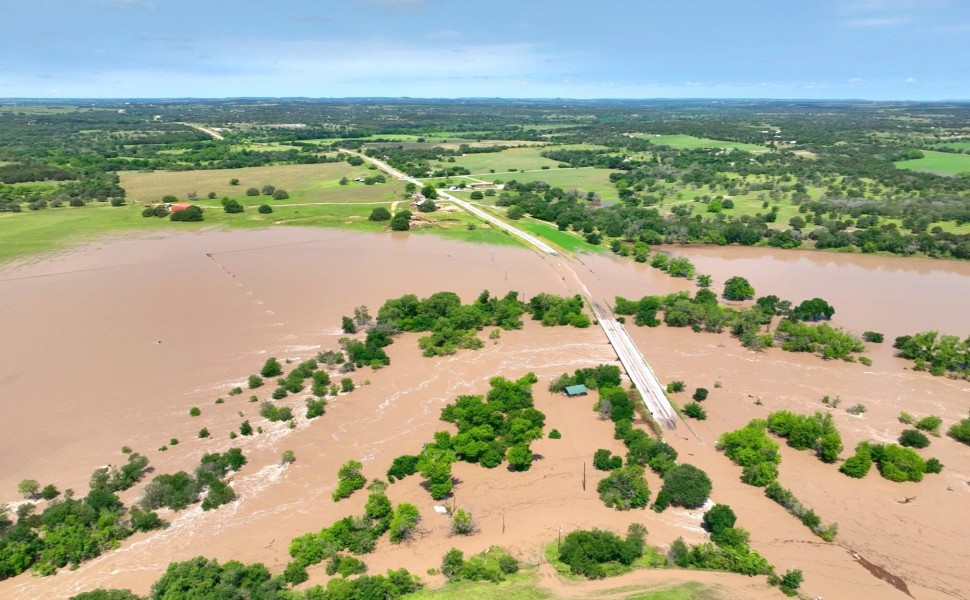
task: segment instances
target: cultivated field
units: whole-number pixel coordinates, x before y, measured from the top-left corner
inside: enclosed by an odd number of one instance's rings
[[[923,150],[924,158],[895,162],[896,168],[923,171],[946,175],[953,175],[970,172],[970,155],[939,152]]]

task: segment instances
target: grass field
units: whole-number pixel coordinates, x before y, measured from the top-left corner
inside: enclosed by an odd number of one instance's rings
[[[209,192],[215,192],[218,198],[225,196],[236,199],[245,204],[273,203],[266,196],[249,197],[244,194],[249,187],[261,188],[268,184],[286,190],[290,197],[285,203],[330,202],[366,202],[391,201],[390,196],[403,191],[403,184],[393,179],[384,184],[369,186],[352,181],[350,185],[342,186],[338,183],[342,177],[354,178],[371,176],[378,173],[364,166],[354,167],[342,162],[310,165],[290,165],[214,170],[138,172],[121,172],[121,185],[125,190],[129,201],[139,203],[159,202],[163,196],[171,194],[183,201],[189,192],[196,192],[199,198],[205,198]],[[228,183],[233,178],[239,179],[239,185],[233,186]]]
[[[613,170],[593,168],[579,168],[559,169],[554,167],[547,170],[533,171],[522,173],[508,173],[501,176],[504,181],[515,180],[522,183],[537,181],[543,181],[554,187],[558,187],[565,190],[576,189],[585,192],[598,192],[605,201],[615,201],[619,199],[615,186],[610,182],[609,177]]]
[[[970,172],[970,155],[939,152],[923,150],[924,158],[912,160],[900,161],[895,163],[896,168],[923,171],[946,175],[954,175],[965,172]]]
[[[941,148],[945,148],[961,150],[965,151],[970,150],[970,139],[965,141],[960,141],[946,142],[938,144],[937,147]]]
[[[667,567],[667,557],[660,550],[649,545],[645,545],[643,555],[628,566],[617,563],[608,563],[603,566],[607,577],[619,575],[638,569],[662,569]],[[544,548],[544,558],[563,578],[580,581],[586,581],[583,576],[573,574],[569,566],[559,559],[557,542],[553,542]]]
[[[641,134],[636,137],[641,137],[648,140],[653,144],[658,145],[664,145],[680,149],[713,148],[733,148],[754,153],[763,153],[770,150],[764,146],[745,143],[726,141],[703,138],[699,138],[687,135],[655,135]]]
[[[554,600],[558,597],[550,592],[539,587],[536,576],[530,572],[520,572],[501,583],[477,582],[450,583],[439,589],[421,591],[407,597],[414,600],[491,600],[498,598],[505,600]],[[698,583],[689,583],[663,589],[645,591],[641,588],[631,586],[602,591],[593,592],[586,598],[608,598],[612,600],[714,600],[720,597],[712,590]]]
[[[455,163],[432,163],[437,168],[458,165],[469,169],[473,175],[481,175],[488,176],[494,173],[506,173],[512,169],[519,171],[537,170],[544,166],[555,168],[558,162],[540,156],[543,149],[532,147],[513,148],[497,153],[469,154],[455,159]]]
[[[155,200],[176,187],[197,184],[203,199],[209,189],[238,199],[247,208],[244,213],[226,214],[218,200],[201,199],[197,203],[205,209],[205,221],[196,223],[171,222],[167,218],[141,217],[142,205],[136,204],[116,208],[103,203],[91,203],[84,207],[64,207],[17,213],[0,213],[0,263],[26,256],[61,250],[77,243],[108,235],[144,231],[193,231],[208,227],[247,228],[278,226],[326,227],[378,232],[387,230],[387,223],[375,223],[366,219],[374,207],[382,205],[390,209],[396,201],[400,210],[408,206],[402,199],[403,183],[394,180],[371,186],[355,182],[341,187],[338,182],[342,173],[372,174],[365,168],[354,168],[342,163],[338,164],[267,167],[234,170],[144,173],[125,173],[122,181],[131,196]],[[432,234],[466,242],[504,245],[520,245],[516,239],[460,211],[452,212],[440,211],[421,216],[428,222],[412,231],[418,234]],[[245,197],[245,187],[261,186],[260,181],[288,188],[290,199],[273,200],[266,196]],[[260,203],[274,206],[274,213],[263,215],[255,210]],[[240,186],[228,186],[228,179],[235,176],[240,178]],[[313,177],[327,177],[319,181]]]

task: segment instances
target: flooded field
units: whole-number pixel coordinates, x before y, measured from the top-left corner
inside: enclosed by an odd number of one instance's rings
[[[290,539],[363,510],[363,493],[335,505],[330,498],[340,463],[362,459],[367,478],[382,478],[393,457],[415,452],[445,425],[438,420],[439,409],[460,394],[485,393],[491,376],[537,372],[536,405],[564,438],[533,443],[540,458],[526,474],[456,463],[455,502],[475,514],[482,532],[469,538],[448,538],[448,521],[433,514],[432,501],[415,476],[389,487],[392,502],[412,501],[425,517],[417,541],[397,547],[383,539],[375,553],[363,557],[371,573],[404,566],[422,575],[453,545],[471,554],[495,543],[534,563],[560,530],[645,523],[651,543],[665,548],[678,536],[701,542],[700,513],[679,510],[618,512],[603,507],[594,490],[601,473],[588,468],[586,491],[582,487],[583,465],[599,447],[620,451],[610,423],[596,419],[591,397],[569,400],[546,392],[549,379],[567,370],[616,360],[600,329],[542,328],[533,322],[478,351],[431,359],[421,357],[414,334],[401,336],[389,349],[391,367],[353,373],[358,389],[329,403],[326,416],[291,428],[262,420],[247,395],[226,396],[269,357],[304,359],[338,344],[340,317],[363,303],[375,311],[386,298],[452,289],[469,301],[482,290],[566,293],[564,281],[544,257],[526,250],[453,243],[429,237],[361,234],[310,229],[275,229],[126,239],[88,245],[52,259],[0,270],[0,290],[8,308],[0,318],[4,341],[0,349],[0,502],[15,503],[17,482],[27,477],[83,493],[94,467],[123,460],[123,444],[147,455],[158,474],[193,468],[202,454],[239,445],[250,460],[232,482],[240,500],[205,514],[197,507],[163,517],[173,522],[165,531],[137,535],[98,559],[46,579],[25,575],[0,583],[0,597],[59,598],[99,586],[128,587],[143,594],[170,562],[200,555],[265,563],[274,572],[284,568]],[[908,371],[888,348],[894,336],[933,328],[966,336],[970,322],[961,306],[970,295],[970,264],[735,248],[675,249],[720,283],[734,274],[747,276],[760,294],[772,293],[797,301],[819,295],[837,307],[835,323],[853,331],[882,330],[888,342],[870,353],[872,368],[773,350],[749,353],[726,334],[695,334],[688,330],[631,328],[634,338],[660,378],[709,388],[708,420],[667,436],[684,461],[699,465],[714,479],[713,500],[733,506],[753,545],[781,570],[802,568],[807,596],[904,599],[905,595],[872,575],[852,557],[852,552],[906,580],[913,598],[968,598],[965,565],[970,563],[970,526],[963,517],[970,498],[970,448],[941,437],[921,454],[939,458],[947,468],[917,484],[893,484],[874,474],[853,481],[811,456],[784,447],[780,480],[824,519],[840,523],[839,540],[827,545],[777,505],[737,479],[741,471],[713,449],[717,435],[777,409],[826,410],[822,395],[841,396],[842,408],[832,410],[848,453],[858,440],[892,441],[901,430],[898,411],[943,416],[945,428],[970,408],[970,384]],[[601,256],[585,256],[573,266],[597,298],[636,297],[694,288],[645,265]],[[721,585],[731,598],[781,597],[758,577],[662,571],[627,575],[618,586],[695,579]],[[263,424],[264,434],[230,441],[229,435],[246,418]],[[297,462],[283,468],[278,459],[284,450],[294,450]],[[327,579],[321,564],[310,569],[311,584]],[[843,411],[856,402],[869,408],[860,418]],[[553,577],[540,569],[540,581],[557,590]],[[649,472],[650,489],[655,495],[661,481]],[[214,434],[204,441],[195,436],[202,426]],[[160,453],[172,437],[182,442]],[[302,397],[283,402],[301,408]],[[140,485],[123,498],[137,499]]]

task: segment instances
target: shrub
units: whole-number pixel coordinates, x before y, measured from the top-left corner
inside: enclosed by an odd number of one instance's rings
[[[629,465],[614,470],[605,478],[598,483],[597,488],[598,494],[606,506],[621,510],[646,507],[649,501],[649,489],[645,479],[643,468],[637,465]]]
[[[390,213],[387,208],[383,207],[377,207],[372,210],[368,218],[369,221],[379,222],[386,221],[390,220],[392,218]]]
[[[970,445],[970,418],[962,420],[958,423],[953,424],[948,431],[948,435],[959,442]]]
[[[610,471],[622,467],[623,461],[621,457],[612,455],[610,451],[606,449],[598,449],[594,454],[593,461],[593,465],[595,469],[603,471]]]
[[[683,412],[688,416],[700,420],[706,420],[707,416],[706,412],[701,405],[695,402],[691,402],[684,405]]]
[[[444,555],[442,561],[441,572],[446,578],[451,579],[460,575],[464,562],[463,553],[457,549],[453,548]]]
[[[201,412],[201,410],[197,407],[192,407],[189,412],[190,416],[194,417],[199,416],[200,416]]]
[[[401,503],[394,512],[389,529],[390,541],[395,544],[411,539],[415,528],[421,519],[418,509],[413,504],[407,503]]]
[[[340,391],[346,393],[353,391],[355,388],[354,382],[349,378],[342,378],[340,384]]]
[[[855,454],[847,459],[841,466],[839,470],[846,475],[855,478],[862,478],[866,476],[872,465],[872,458],[869,444],[866,442],[862,442],[857,445]]]
[[[272,195],[273,199],[278,200],[284,200],[290,198],[286,190],[280,189],[276,189]]]
[[[935,458],[931,458],[926,460],[924,471],[926,473],[930,473],[937,474],[941,472],[943,468],[943,464],[939,460]]]
[[[325,414],[326,401],[317,399],[306,399],[306,419],[313,419]]]
[[[803,576],[802,571],[797,569],[787,571],[779,580],[778,585],[783,593],[788,596],[797,596],[797,591],[803,581]]]
[[[366,479],[361,473],[363,465],[360,462],[351,460],[342,465],[338,471],[338,484],[332,495],[334,502],[350,497],[357,490],[362,489],[366,483]]]
[[[418,472],[418,464],[420,457],[413,455],[402,455],[394,459],[386,474],[389,482],[393,483],[398,480]]]
[[[942,419],[937,416],[931,415],[919,420],[916,424],[917,429],[928,432],[935,436],[939,437],[939,429],[942,423]]]
[[[203,428],[199,430],[198,435],[199,438],[202,439],[210,437],[210,433],[208,429],[207,428]]]
[[[230,199],[222,203],[223,204],[224,213],[233,214],[244,212],[244,207],[237,201],[233,199]]]
[[[867,410],[866,406],[860,403],[861,404],[856,404],[846,409],[847,413],[857,416],[863,414],[868,411]]]
[[[262,204],[257,209],[259,214],[272,214],[274,211],[273,207],[267,204]]]
[[[873,461],[877,463],[881,474],[885,478],[895,482],[911,481],[920,482],[925,471],[925,461],[914,450],[893,444],[871,446]]]
[[[667,384],[666,389],[667,393],[677,393],[681,392],[685,389],[685,385],[683,381],[672,381]]]
[[[451,531],[453,535],[469,535],[473,533],[477,530],[477,526],[472,515],[463,509],[458,508],[452,516]]]
[[[884,335],[881,333],[870,331],[865,331],[862,335],[863,340],[867,342],[874,343],[882,343],[884,340]]]
[[[693,394],[691,399],[697,402],[702,402],[706,400],[708,396],[708,390],[705,388],[697,388]]]
[[[260,373],[264,377],[275,377],[282,374],[282,368],[276,357],[270,357],[265,363]]]
[[[245,419],[242,423],[239,429],[240,434],[245,436],[249,436],[253,434],[253,429],[249,421]]]
[[[552,429],[549,433],[549,438],[552,439],[561,439],[562,436],[558,429]]]
[[[267,184],[262,187],[261,191],[262,195],[266,195],[269,196],[273,195],[276,190],[275,185]]]
[[[904,411],[900,413],[898,418],[899,422],[905,424],[910,424],[910,425],[915,423],[915,418],[909,413]]]
[[[900,445],[905,447],[924,448],[928,446],[930,442],[926,435],[914,429],[908,429],[903,431],[898,440]]]
[[[703,528],[711,534],[715,534],[719,533],[725,529],[733,528],[736,521],[736,515],[728,505],[716,504],[704,514],[702,522]]]
[[[60,493],[54,484],[49,484],[43,488],[40,493],[41,498],[48,501],[52,500],[57,497]]]

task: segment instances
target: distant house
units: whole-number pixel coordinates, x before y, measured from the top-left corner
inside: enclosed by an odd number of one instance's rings
[[[564,390],[567,396],[570,397],[585,396],[588,392],[587,386],[580,384],[575,385],[566,386]]]
[[[486,182],[482,181],[484,182],[473,182],[469,184],[469,187],[473,188],[482,187],[486,187],[496,185],[492,182]]]
[[[183,211],[193,205],[189,203],[175,203],[170,206],[170,212],[174,213],[177,212]]]

